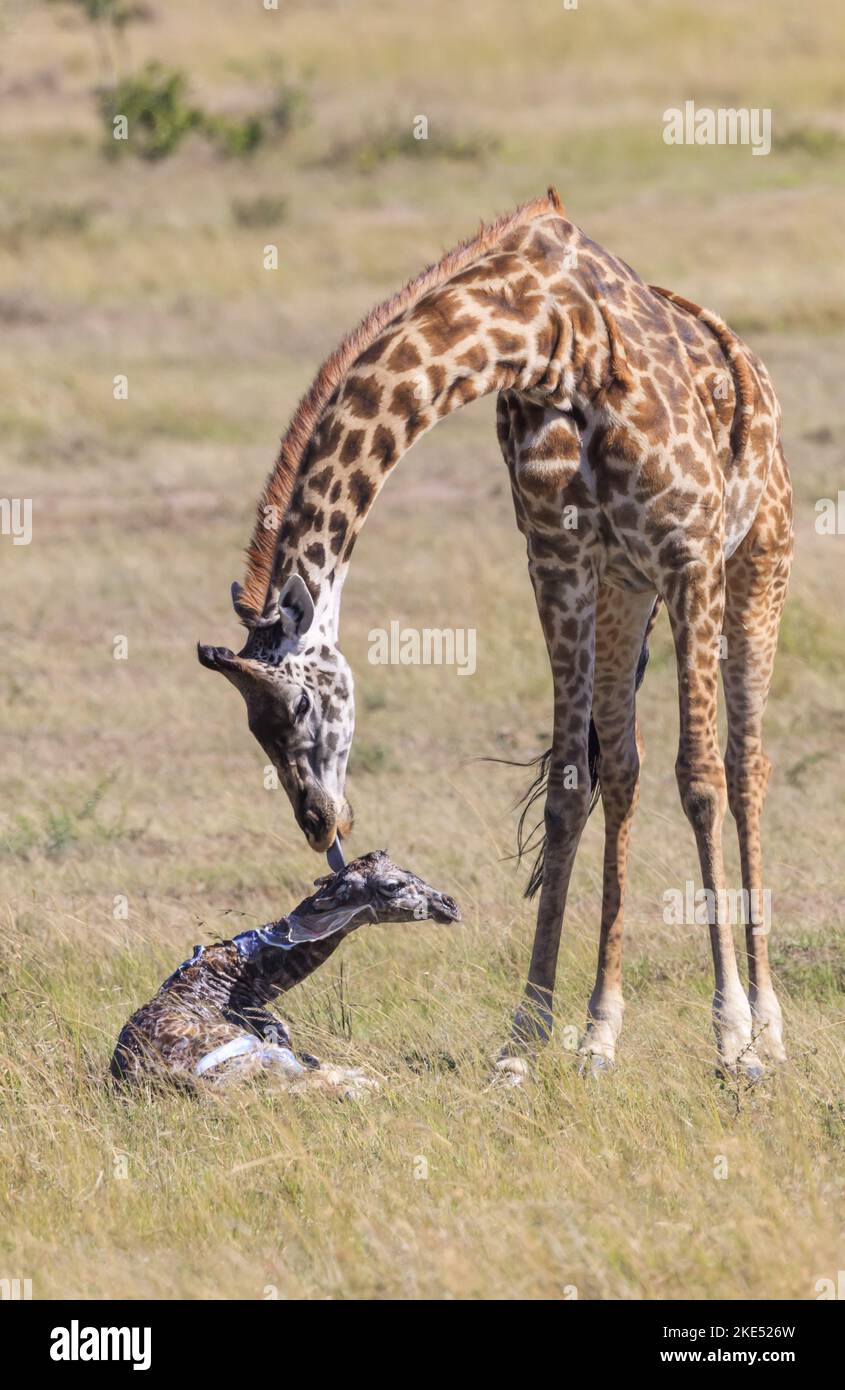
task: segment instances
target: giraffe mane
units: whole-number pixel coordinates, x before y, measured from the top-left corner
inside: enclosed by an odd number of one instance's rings
[[[547,195],[521,204],[516,210],[480,227],[479,232],[443,255],[392,296],[376,306],[321,365],[310,387],[299,401],[258,502],[256,521],[246,554],[247,564],[243,587],[237,599],[238,612],[247,626],[257,623],[262,613],[272,575],[279,527],[289,505],[298,471],[311,438],[324,410],[354,362],[396,318],[496,244],[509,232],[534,218],[553,211],[565,214],[558,191],[550,186]],[[276,526],[265,524],[269,516],[277,520]]]

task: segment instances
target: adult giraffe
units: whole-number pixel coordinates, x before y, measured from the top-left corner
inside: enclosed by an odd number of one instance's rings
[[[762,724],[792,553],[791,489],[780,441],[780,411],[766,369],[717,317],[664,290],[654,289],[569,222],[553,188],[456,248],[368,316],[323,365],[294,416],[258,507],[244,586],[233,585],[233,606],[250,633],[241,652],[200,646],[201,664],[224,674],[244,695],[250,728],[275,765],[307,839],[316,851],[330,851],[352,826],[344,779],[354,721],[352,674],[337,645],[340,594],[357,535],[386,477],[417,438],[451,411],[487,393],[498,391],[498,428],[554,678],[554,715],[545,804],[545,848],[536,932],[525,994],[499,1067],[518,1080],[527,1045],[548,1035],[563,913],[574,857],[592,799],[588,751],[592,722],[600,750],[599,779],[606,822],[600,954],[583,1049],[598,1068],[612,1062],[622,1019],[621,938],[627,847],[640,782],[635,690],[656,605],[662,599],[671,624],[678,668],[680,740],[676,769],[682,804],[695,833],[704,887],[714,904],[710,929],[715,971],[713,1017],[721,1065],[756,1076],[762,1068],[757,1049],[782,1060],[781,1014],[770,977],[762,899],[760,816],[770,765],[762,747]],[[743,989],[725,905],[721,832],[727,802],[736,818],[747,901],[748,992]],[[716,726],[720,655],[729,722],[727,757],[721,757]]]

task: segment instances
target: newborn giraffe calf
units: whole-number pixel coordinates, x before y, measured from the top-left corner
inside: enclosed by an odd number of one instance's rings
[[[193,955],[164,982],[153,999],[139,1009],[122,1029],[111,1063],[111,1076],[121,1081],[160,1077],[187,1084],[218,1084],[267,1072],[284,1080],[290,1089],[317,1087],[353,1095],[375,1084],[358,1070],[323,1066],[312,1058],[295,1056],[287,1026],[264,1006],[301,981],[325,961],[348,934],[368,922],[460,921],[459,909],[453,900],[392,863],[384,850],[357,858],[339,872],[315,882],[316,891],[280,920],[215,945],[195,947]]]

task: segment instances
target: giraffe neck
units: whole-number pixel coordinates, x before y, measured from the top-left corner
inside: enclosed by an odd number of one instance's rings
[[[336,638],[339,596],[356,538],[386,478],[411,446],[446,415],[481,396],[506,389],[533,394],[565,409],[578,402],[580,382],[572,367],[573,331],[571,304],[593,308],[572,276],[562,279],[564,248],[557,240],[557,259],[550,266],[549,237],[538,255],[547,264],[543,274],[528,256],[500,249],[484,257],[429,294],[386,327],[349,367],[321,416],[302,459],[278,537],[270,589],[273,596],[292,572],[299,572],[314,594],[321,630]]]
[[[295,927],[296,908],[291,914],[265,926],[242,933],[236,938],[204,948],[195,948],[194,956],[167,980],[162,988],[180,996],[184,1003],[225,1008],[267,1004],[314,972],[337,948],[356,926],[342,924],[324,936],[308,940],[289,940]]]
[[[287,948],[276,945],[265,945],[245,968],[245,979],[254,1002],[267,1004],[312,974],[332,955],[355,927],[340,927],[335,931],[312,941],[299,941]],[[272,923],[263,931],[276,931],[289,920],[282,917],[281,923]]]

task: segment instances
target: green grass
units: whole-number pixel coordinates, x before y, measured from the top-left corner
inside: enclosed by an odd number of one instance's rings
[[[103,160],[93,89],[99,78],[90,34],[53,5],[27,11],[10,41],[16,90],[0,140],[10,198],[0,221],[0,430],[5,490],[35,500],[32,546],[1,547],[6,661],[0,680],[6,793],[0,817],[0,1275],[32,1278],[34,1296],[139,1297],[495,1297],[813,1298],[816,1280],[836,1274],[843,1221],[842,870],[842,538],[816,536],[814,500],[837,492],[843,434],[841,16],[833,5],[800,16],[789,2],[713,5],[489,3],[481,17],[438,0],[421,9],[361,2],[352,25],[340,0],[263,10],[249,0],[209,8],[188,0],[129,29],[131,61],[184,68],[202,108],[236,119],[271,104],[280,74],[307,91],[309,118],[247,160],[225,160],[196,140],[156,164]],[[281,792],[269,792],[236,694],[196,666],[195,641],[238,642],[227,586],[239,573],[255,499],[293,406],[321,358],[366,309],[487,218],[555,182],[578,223],[644,274],[724,313],[772,367],[796,489],[796,563],[766,731],[775,768],[765,822],[766,879],[774,898],[773,955],[792,1061],[752,1093],[716,1081],[709,1017],[711,976],[705,932],[662,923],[662,892],[697,877],[693,843],[675,792],[677,704],[669,633],[660,621],[640,704],[647,755],[632,854],[626,947],[626,1021],[617,1072],[599,1087],[580,1078],[570,1043],[582,1025],[594,970],[601,875],[601,812],[590,821],[577,861],[561,952],[556,1037],[522,1094],[489,1090],[489,1063],[504,1039],[527,966],[534,917],[512,860],[515,802],[528,774],[477,760],[487,755],[526,759],[548,742],[551,681],[488,401],[466,409],[421,443],[388,486],[361,539],[344,597],[343,644],[356,675],[358,728],[349,790],[357,810],[356,852],[382,845],[461,901],[462,926],[365,929],[285,1003],[298,1044],[330,1060],[361,1064],[381,1078],[382,1092],[359,1105],[249,1091],[225,1100],[113,1095],[103,1078],[120,1025],[197,942],[271,919],[292,905],[324,866],[303,845]],[[773,153],[665,147],[661,112],[694,96],[698,104],[773,107]],[[396,619],[403,625],[476,627],[478,672],[369,666],[367,632]],[[429,117],[430,141],[409,144],[416,115]],[[279,272],[261,269],[265,243],[279,244]],[[736,841],[727,828],[728,880],[738,880]],[[114,374],[130,377],[129,401],[113,401]],[[113,660],[114,636],[129,638],[129,660]]]

